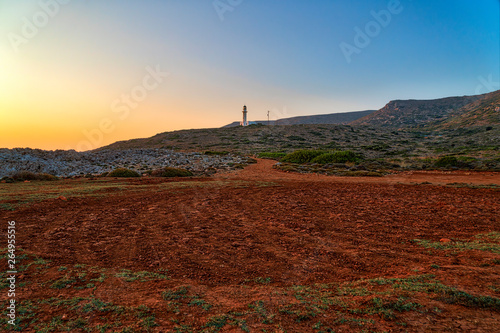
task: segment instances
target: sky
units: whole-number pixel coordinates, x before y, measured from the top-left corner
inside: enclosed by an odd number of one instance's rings
[[[121,140],[151,136],[163,132],[182,129],[219,127],[241,119],[243,104],[248,105],[248,120],[266,120],[270,110],[270,120],[294,116],[378,109],[393,99],[431,99],[444,97],[481,94],[500,89],[500,0],[360,0],[356,1],[334,0],[135,0],[52,0],[30,1],[0,0],[0,148],[28,147],[52,150],[63,149],[89,150]]]

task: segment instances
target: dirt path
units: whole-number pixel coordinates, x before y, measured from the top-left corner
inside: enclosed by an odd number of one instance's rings
[[[494,172],[454,171],[406,171],[396,173],[382,177],[348,177],[330,176],[315,174],[301,174],[293,172],[284,172],[271,168],[277,161],[265,159],[257,159],[257,163],[249,166],[242,170],[224,174],[218,176],[219,178],[232,179],[274,181],[302,181],[351,183],[402,184],[411,184],[428,182],[437,185],[444,185],[453,183],[477,185],[500,185],[500,172]]]

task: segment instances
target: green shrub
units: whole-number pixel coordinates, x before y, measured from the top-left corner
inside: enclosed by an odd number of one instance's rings
[[[458,161],[456,157],[452,156],[443,156],[445,157],[441,157],[435,162],[435,166],[438,167],[457,167],[458,165]]]
[[[300,136],[299,136],[291,135],[293,136],[288,136],[287,139],[294,141],[307,141],[306,139]]]
[[[39,180],[52,181],[57,180],[59,179],[55,176],[49,174],[43,173],[35,173],[27,171],[21,171],[16,173],[11,177],[11,178],[17,181],[23,181],[30,180],[28,181],[35,180]]]
[[[257,154],[257,157],[262,158],[270,159],[274,159],[278,160],[283,157],[287,155],[286,153],[276,152],[262,152]]]
[[[287,163],[299,163],[299,164],[311,162],[314,158],[321,155],[325,153],[324,151],[318,150],[297,150],[297,151],[290,153],[283,157],[281,161]]]
[[[13,183],[16,181],[13,178],[9,177],[4,177],[0,180],[6,183]]]
[[[114,170],[107,175],[110,177],[140,177],[140,174],[135,171],[129,169],[123,168],[119,168]]]
[[[360,159],[357,154],[351,151],[334,151],[336,152],[329,153],[325,153],[316,157],[310,161],[313,163],[323,164],[334,163],[339,163],[356,162]]]
[[[151,173],[152,176],[157,177],[188,177],[193,176],[193,173],[187,170],[178,168],[168,167],[166,167],[162,169],[153,170]]]
[[[230,153],[227,151],[205,151],[204,154],[207,155],[220,155],[222,156],[227,155]]]

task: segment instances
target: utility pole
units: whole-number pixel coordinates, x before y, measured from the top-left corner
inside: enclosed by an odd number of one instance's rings
[[[269,127],[270,123],[269,119],[270,113],[270,112],[268,109],[267,114],[268,120],[268,124],[267,124]]]

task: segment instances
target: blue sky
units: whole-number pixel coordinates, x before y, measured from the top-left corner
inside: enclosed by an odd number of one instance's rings
[[[0,115],[3,119],[0,137],[0,147],[29,146],[53,149],[73,147],[83,140],[90,139],[84,135],[98,129],[103,118],[111,121],[114,128],[94,137],[94,147],[129,138],[150,136],[160,132],[185,128],[218,127],[239,119],[242,105],[248,104],[250,120],[265,119],[269,109],[272,118],[381,108],[392,99],[426,99],[483,93],[500,88],[499,17],[499,0],[464,1],[392,0],[329,1],[227,0],[214,1],[178,0],[121,1],[74,0],[55,5],[56,0],[14,2],[0,0],[0,66],[5,70],[0,82]],[[157,67],[171,74],[124,117],[118,118],[109,105],[141,83],[149,68]],[[35,16],[47,10],[39,3],[45,3],[53,12],[34,35],[16,45],[12,36],[23,37],[24,22],[35,22]],[[347,60],[340,46],[348,44],[355,47],[356,27],[366,34],[366,27],[372,27],[368,45],[361,47]],[[388,8],[398,8],[383,25],[375,21],[373,13],[390,12]]]

